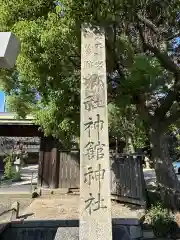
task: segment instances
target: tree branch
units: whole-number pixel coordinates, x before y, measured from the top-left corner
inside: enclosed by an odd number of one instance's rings
[[[169,91],[166,97],[164,98],[160,101],[160,105],[159,108],[157,108],[155,112],[155,116],[160,117],[158,118],[162,120],[171,107],[174,101],[176,100],[177,96],[177,92],[170,90]]]
[[[156,34],[161,35],[167,40],[169,41],[179,36],[180,36],[180,31],[177,32],[173,34],[171,32],[171,34],[165,30],[164,29],[160,29],[152,22],[144,16],[140,15],[142,14],[137,14],[137,18],[140,19],[138,20],[144,24]]]
[[[178,66],[174,63],[168,55],[167,53],[161,52],[160,51],[157,47],[154,47],[147,43],[144,43],[145,47],[153,53],[154,53],[154,54],[160,62],[163,67],[171,72],[175,74],[175,75],[180,77],[180,70]]]
[[[146,124],[149,124],[151,122],[152,118],[152,117],[149,112],[146,106],[145,105],[145,100],[143,96],[139,94],[139,95],[134,96],[134,101],[136,105],[137,109],[139,113],[143,118],[144,122],[146,122]]]
[[[148,19],[139,14],[137,14],[137,17],[139,20],[140,21],[146,25],[148,27],[155,33],[160,35],[161,33],[161,31],[157,28],[155,24],[154,24]]]
[[[167,34],[167,37],[166,37],[168,41],[170,41],[174,39],[175,38],[180,37],[180,31],[176,33],[175,34],[170,36],[171,35]],[[168,35],[169,35],[169,36],[168,37]]]
[[[109,51],[110,51],[113,56],[112,56],[115,61],[116,67],[117,70],[120,77],[125,78],[125,76],[122,70],[118,61],[117,56],[115,52],[115,50],[114,52],[110,45],[107,39],[106,40],[106,46]]]
[[[152,109],[156,106],[158,106],[159,102],[158,104],[158,99],[154,98],[153,97],[152,95],[152,99],[148,101],[146,101],[146,105],[147,109]]]
[[[143,32],[142,28],[139,23],[137,25],[142,42],[143,45],[145,49],[151,51],[160,62],[161,65],[166,69],[173,73],[176,77],[178,76],[180,80],[180,70],[178,66],[174,63],[168,55],[167,53],[163,52],[160,51],[157,47],[153,46],[146,42]]]
[[[73,60],[69,55],[68,57],[69,61],[76,67],[80,67],[81,66],[77,64],[77,61]]]
[[[171,107],[173,103],[176,99],[177,97],[178,87],[179,84],[178,83],[180,80],[180,70],[177,65],[173,62],[167,54],[167,53],[162,52],[156,47],[151,46],[150,44],[146,42],[145,37],[144,37],[142,28],[138,22],[138,28],[139,32],[144,48],[145,48],[153,53],[155,53],[154,54],[160,62],[163,67],[171,72],[175,75],[175,88],[177,85],[177,88],[174,90],[169,90],[167,96],[160,101],[160,106],[156,109],[155,113],[155,117],[159,117],[162,120],[166,114],[167,112]]]
[[[165,128],[166,128],[171,125],[171,124],[176,122],[180,117],[180,110],[172,114],[164,120],[163,124]]]

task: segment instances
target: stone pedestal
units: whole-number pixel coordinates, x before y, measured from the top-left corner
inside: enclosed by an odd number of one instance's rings
[[[51,240],[79,240],[79,220],[34,220],[32,221],[25,221],[21,224],[18,222],[11,222],[11,225],[9,231],[4,231],[3,235],[0,228],[0,239],[4,240],[11,239],[15,240],[24,239],[28,239],[28,236],[31,236],[31,239],[44,240],[46,239]],[[138,230],[141,225],[137,219],[112,219],[112,226],[113,240],[140,240],[144,239],[141,231],[139,235],[133,236],[129,236],[132,231],[130,231],[131,226],[136,227]],[[98,238],[94,240],[99,240]]]
[[[114,225],[112,229],[112,240],[142,240],[143,238],[142,231],[140,226],[116,225]],[[77,227],[61,227],[57,229],[56,235],[54,240],[79,240],[79,228]]]
[[[58,228],[57,232],[56,233],[55,240],[79,240],[79,229],[77,228]],[[114,227],[113,230],[113,240],[132,240],[130,236],[126,230],[122,227]]]

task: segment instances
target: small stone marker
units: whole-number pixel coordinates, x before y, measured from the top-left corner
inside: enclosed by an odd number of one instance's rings
[[[0,68],[3,68],[8,69],[13,68],[14,65],[16,61],[17,56],[20,50],[20,43],[18,39],[10,32],[0,32]]]
[[[81,61],[81,132],[80,149],[81,153],[80,158],[80,223],[79,240],[112,240],[111,202],[110,179],[109,143],[108,131],[107,108],[107,93],[106,70],[105,41],[105,34],[103,29],[98,27],[92,28],[87,25],[82,26]]]
[[[18,156],[17,158],[16,156],[15,161],[14,163],[15,167],[17,173],[20,172],[20,168],[21,160]]]

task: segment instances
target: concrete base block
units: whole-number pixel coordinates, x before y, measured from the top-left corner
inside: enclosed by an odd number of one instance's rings
[[[14,240],[27,239],[35,240],[33,239],[42,240],[46,239],[51,240],[79,240],[79,219],[73,220],[37,220],[25,221],[21,224],[16,222],[12,222],[8,226],[8,228],[1,232],[1,227],[0,230],[1,234],[0,235],[0,239],[5,240],[9,240],[13,239]],[[144,239],[143,237],[142,230],[140,225],[138,221],[134,221],[131,219],[113,219],[112,224],[113,240],[140,240]],[[100,239],[92,239],[95,240],[102,240]]]
[[[130,236],[134,239],[141,239],[143,236],[142,230],[140,226],[131,226],[130,229]]]
[[[79,240],[79,227],[59,227],[57,230],[55,237],[55,239],[53,240]]]
[[[57,230],[54,240],[79,240],[79,228],[77,227],[59,227]],[[114,226],[113,229],[113,240],[131,240],[131,238],[130,236],[124,227],[118,226]]]
[[[126,229],[122,226],[114,226],[113,229],[113,240],[131,240],[131,238],[129,234]]]

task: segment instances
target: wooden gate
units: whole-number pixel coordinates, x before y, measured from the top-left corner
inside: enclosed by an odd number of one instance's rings
[[[60,148],[56,140],[55,140],[51,138],[43,138],[41,139],[40,150],[39,166],[38,177],[38,184],[40,187],[51,188],[66,188],[70,189],[75,188],[79,188],[80,176],[80,156],[79,151],[73,150],[69,151],[59,150]]]
[[[59,185],[58,183],[59,188],[67,188],[71,189],[75,188],[79,188],[80,176],[80,154],[78,150],[73,150],[75,151],[59,151]]]
[[[140,205],[144,205],[145,203],[144,179],[142,167],[142,157],[140,156],[134,156],[128,155],[130,156],[115,155],[117,156],[111,157],[111,187],[112,199],[120,200],[120,201],[137,204]]]
[[[79,188],[80,180],[80,157],[79,150],[74,150],[68,151],[60,150],[59,146],[55,140],[50,139],[46,138],[41,141],[40,153],[39,170],[39,184],[41,187],[56,188],[66,188],[68,189]],[[131,156],[114,155],[114,157],[112,153],[110,158],[111,164],[111,187],[112,199],[120,200],[121,201],[141,205],[145,205],[145,199],[144,180],[142,166],[142,156]]]
[[[57,181],[58,176],[59,166],[58,154],[58,149],[59,145],[58,141],[54,139],[49,137],[47,138],[43,137],[42,139],[41,137],[40,148],[39,164],[38,175],[38,185],[41,187],[54,188],[58,188],[58,179]]]
[[[117,155],[112,154],[110,158],[111,164],[111,190],[112,198],[123,202],[132,203],[140,205],[144,205],[145,201],[144,180],[142,166],[142,157],[134,155],[135,156],[125,155],[127,156]],[[79,151],[59,151],[59,179],[58,188],[79,188],[80,178],[80,158]]]

